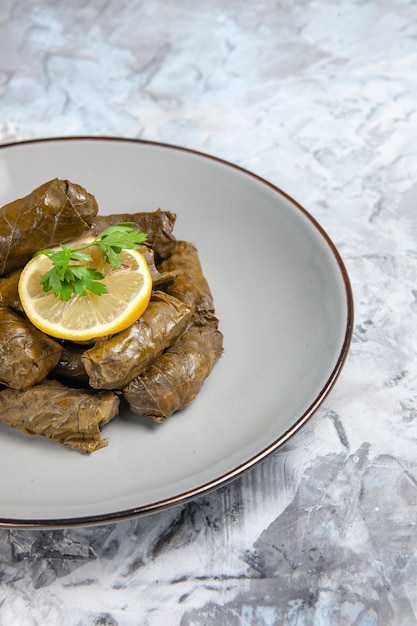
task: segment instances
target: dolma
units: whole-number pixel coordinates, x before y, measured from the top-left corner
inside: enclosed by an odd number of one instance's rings
[[[142,374],[128,384],[123,391],[132,412],[151,419],[155,422],[161,423],[175,412],[187,406],[195,397],[223,351],[223,337],[214,320],[204,324],[196,323],[190,326],[179,339]]]
[[[89,383],[92,388],[121,389],[142,372],[168,347],[183,333],[190,321],[193,311],[192,307],[163,292],[154,292],[147,308],[137,322],[127,329],[110,337],[99,341],[91,348],[85,351],[81,358],[89,377]]]
[[[153,212],[144,212],[104,215],[98,215],[92,227],[91,234],[98,235],[106,228],[111,225],[122,222],[133,222],[136,228],[140,231],[148,235],[147,243],[154,249],[156,262],[166,258],[170,255],[175,248],[176,239],[172,232],[176,219],[176,215],[168,211],[163,211],[159,209]]]
[[[77,386],[88,386],[89,379],[82,360],[82,355],[86,348],[72,343],[64,343],[62,346],[62,350],[57,364],[51,372],[50,376],[68,383],[70,379],[72,384],[77,384]]]
[[[57,364],[61,353],[61,345],[37,329],[28,321],[15,312],[5,307],[0,307],[0,382],[10,387],[20,390],[31,386],[44,379],[47,375]]]
[[[166,272],[160,272],[156,265],[155,261],[155,257],[154,250],[150,247],[146,245],[141,245],[140,251],[144,257],[146,261],[152,278],[153,290],[165,290],[169,285],[173,283],[179,272],[178,270],[174,271]],[[0,282],[0,291],[1,289],[1,280]]]
[[[58,382],[47,380],[24,391],[19,391],[12,389],[5,389],[0,392],[0,420],[6,424],[28,434],[35,435],[40,435],[85,453],[90,453],[108,445],[108,440],[101,438],[101,428],[119,413],[119,398],[112,392],[95,392],[77,389],[70,389]]]
[[[213,297],[207,281],[203,273],[197,249],[195,245],[186,241],[177,241],[175,249],[171,256],[160,264],[159,268],[161,272],[166,272],[179,271],[177,278],[174,281],[167,289],[168,293],[174,296],[180,300],[194,307],[197,314],[205,315],[214,313],[214,308]]]
[[[18,291],[18,284],[21,272],[21,269],[17,269],[6,276],[0,278],[0,304],[8,307],[20,313],[24,314],[24,311],[20,299]]]
[[[0,275],[4,275],[24,265],[32,256],[38,250],[72,240],[84,234],[89,228],[98,211],[98,206],[95,198],[82,187],[67,180],[61,180],[56,178],[43,184],[24,197],[3,206],[0,210]]]

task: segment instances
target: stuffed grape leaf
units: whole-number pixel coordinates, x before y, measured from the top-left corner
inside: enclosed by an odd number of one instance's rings
[[[91,229],[92,234],[97,235],[106,228],[117,223],[126,222],[132,222],[135,228],[148,235],[147,242],[152,248],[155,254],[155,259],[157,262],[168,257],[175,248],[176,239],[172,232],[176,219],[176,215],[168,211],[163,211],[159,209],[153,212],[121,213],[106,215],[98,215]]]
[[[112,392],[95,392],[69,388],[56,381],[46,380],[24,391],[12,389],[4,389],[0,391],[0,421],[27,434],[40,435],[85,453],[90,453],[108,445],[108,440],[101,438],[101,428],[117,415],[119,410],[119,398]]]
[[[165,293],[157,291],[153,293],[150,303],[144,313],[137,322],[127,329],[110,337],[99,341],[91,348],[85,351],[81,358],[89,377],[89,383],[93,388],[116,389],[120,390],[144,370],[168,347],[183,333],[190,321],[193,311],[192,307]]]
[[[149,418],[158,423],[162,422],[175,412],[183,408],[192,402],[223,351],[223,335],[217,328],[217,320],[213,319],[204,324],[198,323],[191,325],[175,343],[165,352],[141,375],[129,383],[124,390],[124,395],[133,413]]]
[[[25,389],[44,379],[51,370],[55,367],[59,360],[61,352],[61,345],[45,334],[39,331],[27,320],[15,312],[5,307],[0,307],[0,382],[15,389]]]
[[[61,180],[56,178],[43,184],[24,197],[13,201],[0,208],[0,275],[6,274],[13,270],[23,266],[36,251],[74,239],[85,233],[89,228],[98,211],[98,206],[95,198],[82,187],[67,180]]]

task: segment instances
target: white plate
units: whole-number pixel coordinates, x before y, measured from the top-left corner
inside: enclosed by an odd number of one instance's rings
[[[255,175],[216,158],[174,146],[131,140],[86,137],[29,141],[0,147],[0,205],[25,195],[45,181],[58,176],[79,183],[96,196],[101,212],[153,211],[159,207],[177,213],[175,236],[197,243],[205,273],[214,294],[216,309],[224,336],[225,351],[193,404],[158,427],[126,413],[104,428],[111,445],[87,457],[39,437],[31,437],[0,424],[0,526],[55,527],[108,522],[144,514],[186,501],[226,483],[275,451],[305,424],[332,387],[347,356],[352,331],[353,305],[348,276],[339,255],[326,233],[304,209],[280,190]]]

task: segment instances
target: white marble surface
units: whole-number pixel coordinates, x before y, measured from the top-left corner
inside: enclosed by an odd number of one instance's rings
[[[0,5],[0,142],[38,137],[91,134],[136,137],[173,143],[205,151],[246,167],[287,191],[316,217],[337,244],[350,274],[356,302],[355,332],[350,356],[334,391],[306,427],[279,452],[231,484],[193,502],[144,518],[96,527],[52,531],[0,530],[0,626],[255,625],[417,625],[417,3],[413,0],[257,0],[211,0],[203,4],[185,0],[101,1],[7,0]]]

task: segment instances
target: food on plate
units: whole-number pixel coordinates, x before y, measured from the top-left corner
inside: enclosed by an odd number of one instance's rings
[[[148,268],[152,278],[153,290],[165,290],[174,281],[178,274],[177,270],[161,272],[158,268],[155,262],[155,257],[153,249],[146,244],[141,247],[141,254],[144,256],[148,266]],[[0,284],[0,292],[1,290],[1,282]]]
[[[56,381],[46,380],[23,391],[8,388],[0,391],[0,415],[3,422],[27,434],[43,436],[62,444],[86,453],[90,453],[107,445],[108,441],[101,438],[101,428],[118,414],[119,406],[119,397],[110,391],[94,392],[82,389],[71,389]]]
[[[177,277],[167,289],[168,292],[182,301],[193,306],[197,314],[214,313],[214,308],[213,297],[207,281],[203,273],[197,249],[195,245],[186,241],[178,241],[175,249],[169,258],[160,263],[160,270],[163,272],[177,272]]]
[[[0,275],[6,274],[13,270],[23,266],[37,250],[72,240],[77,238],[89,230],[98,210],[96,199],[82,187],[67,180],[61,180],[56,178],[43,184],[24,197],[13,201],[0,208]]]
[[[152,364],[145,372],[127,385],[124,391],[124,396],[127,401],[132,412],[150,418],[157,423],[161,423],[176,411],[189,405],[194,399],[222,353],[222,334],[217,328],[216,321],[212,319],[203,324],[200,318],[199,322],[191,325],[175,343],[158,358]]]
[[[20,313],[23,313],[23,308],[19,297],[18,288],[18,284],[21,272],[20,268],[13,271],[6,276],[0,278],[0,305],[6,306]]]
[[[184,333],[140,375],[129,383],[123,390],[124,396],[132,412],[150,418],[154,421],[160,423],[177,411],[187,406],[195,397],[223,351],[223,335],[218,329],[218,320],[215,316],[214,301],[209,285],[203,273],[196,245],[186,241],[177,241],[176,247],[171,256],[160,264],[161,271],[178,271],[177,277],[167,288],[167,292],[193,308],[192,322]]]
[[[223,351],[223,336],[218,327],[212,293],[202,269],[197,248],[194,244],[176,238],[173,232],[176,214],[166,211],[98,215],[95,198],[78,185],[55,178],[34,190],[31,194],[0,209],[0,378],[0,421],[27,433],[40,435],[88,454],[107,445],[107,439],[102,438],[102,428],[119,413],[120,407],[130,408],[139,422],[141,417],[161,422],[193,401]]]
[[[142,372],[168,347],[184,332],[190,321],[193,311],[192,307],[161,291],[155,291],[152,296],[151,301],[141,317],[127,329],[122,332],[105,339],[97,341],[93,347],[85,351],[81,358],[89,378],[89,383],[93,388],[116,389],[121,389]]]
[[[0,382],[12,388],[20,390],[27,388],[43,380],[58,363],[61,351],[61,345],[45,334],[34,328],[32,324],[15,312],[5,307],[0,307]]]
[[[53,290],[45,291],[40,279],[53,267],[50,259],[44,255],[35,256],[23,269],[19,282],[19,293],[21,302],[27,316],[35,326],[53,337],[76,341],[81,341],[104,336],[123,330],[131,325],[146,309],[151,295],[152,281],[145,259],[137,250],[124,250],[120,252],[121,267],[116,269],[109,264],[103,262],[92,243],[94,239],[90,237],[74,244],[77,249],[83,248],[84,252],[93,258],[85,265],[95,269],[104,277],[102,281],[107,292],[98,294],[87,290],[85,294],[73,293],[74,297],[64,300],[56,296]]]
[[[139,231],[147,234],[147,243],[153,249],[155,256],[157,262],[170,256],[176,247],[176,239],[173,233],[174,224],[176,219],[176,215],[168,211],[163,211],[159,209],[153,212],[124,213],[107,215],[97,215],[96,219],[93,225],[91,234],[97,235],[110,226],[122,222],[126,222],[133,223],[134,227]]]
[[[50,373],[51,377],[66,383],[70,386],[88,387],[89,378],[82,361],[82,355],[86,349],[85,345],[72,342],[62,342],[62,350],[57,364]]]

